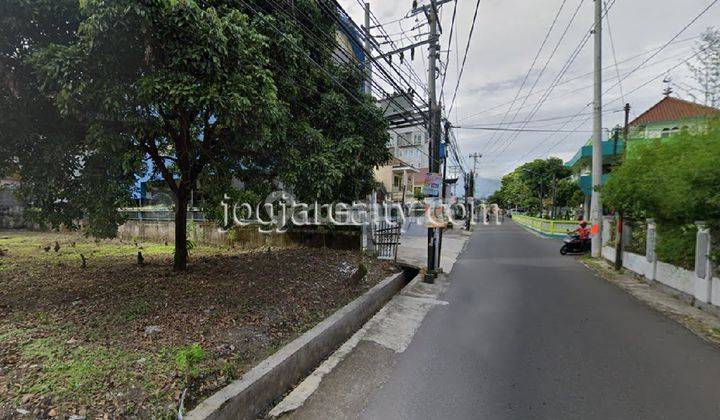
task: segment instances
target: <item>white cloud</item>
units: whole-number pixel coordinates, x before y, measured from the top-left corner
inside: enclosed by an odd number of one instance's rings
[[[499,123],[505,113],[507,106],[488,111],[468,119],[466,117],[512,100],[563,0],[482,0],[478,18],[456,104],[457,113],[450,116],[451,121],[477,125]],[[610,12],[610,22],[618,60],[622,61],[667,42],[709,4],[711,0],[617,0]],[[523,159],[543,158],[551,155],[568,159],[589,137],[589,133],[563,134],[526,133],[497,135],[488,132],[461,130],[459,143],[464,155],[475,152],[484,153],[479,172],[482,177],[500,177],[521,163],[520,159],[536,146],[535,151]],[[555,89],[533,119],[544,119],[590,111],[582,108],[592,101],[592,61],[592,39],[577,58],[563,80],[575,79]],[[593,23],[593,1],[585,0],[576,19],[534,91],[540,92],[547,88]],[[673,44],[661,52],[643,68],[622,82],[623,91],[629,92],[691,55],[692,40]],[[521,102],[581,0],[567,0],[565,7],[517,105]],[[659,100],[664,86],[661,78],[626,96],[633,108],[632,115],[637,115]],[[412,6],[410,1],[371,0],[371,9],[381,22],[389,22],[404,16]],[[459,0],[456,39],[461,54],[464,50],[475,4],[473,0]],[[680,36],[681,40],[696,36],[720,19],[720,6],[715,6]],[[604,73],[606,89],[615,84],[611,79],[617,77],[605,20],[603,62],[608,68]],[[364,19],[360,0],[339,0],[353,19],[361,25]],[[456,51],[452,51],[445,90],[449,102],[456,82]],[[444,51],[447,46],[453,4],[446,4],[442,11],[443,34],[441,41]],[[622,108],[619,89],[615,88],[604,97],[608,111]],[[413,66],[422,79],[427,78],[422,59],[427,53],[426,47],[421,54],[417,54]],[[638,66],[650,54],[620,64],[620,73],[624,74]],[[606,114],[602,126],[609,127],[622,123],[622,112]],[[682,65],[670,74],[674,81],[689,81],[686,65]],[[526,120],[529,111],[542,95],[528,97],[527,107],[518,114],[517,121]],[[556,121],[531,123],[532,127],[560,128]],[[394,34],[402,31],[397,22],[386,25],[387,33]],[[406,31],[416,24],[412,18],[401,22]],[[593,122],[589,120],[579,128],[590,131]],[[489,139],[499,139],[496,146],[489,147]],[[566,129],[575,128],[581,120],[567,125]],[[413,33],[426,32],[424,28]]]

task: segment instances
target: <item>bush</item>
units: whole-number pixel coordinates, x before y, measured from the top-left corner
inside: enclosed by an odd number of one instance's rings
[[[669,139],[636,141],[629,149],[627,160],[612,173],[603,189],[605,203],[609,208],[623,211],[626,217],[638,220],[653,216],[657,221],[679,225],[692,223],[697,220],[711,221],[720,219],[720,170],[720,123],[713,123],[707,133],[698,135],[683,132]]]
[[[627,224],[629,224],[631,228],[631,237],[627,247],[626,251],[641,255],[645,255],[647,249],[646,245],[647,241],[647,227],[646,223],[632,221],[628,221]]]
[[[694,270],[696,244],[697,226],[688,224],[679,226],[673,225],[659,225],[657,227],[657,232],[656,253],[658,260],[670,264],[690,270]]]
[[[608,209],[621,211],[630,219],[641,220],[648,217],[656,218],[658,226],[657,256],[662,261],[687,268],[694,267],[695,243],[695,221],[707,221],[711,227],[720,224],[720,135],[720,121],[712,121],[705,133],[695,134],[686,130],[668,139],[637,140],[628,144],[628,157],[610,176],[603,188],[603,200]],[[715,252],[713,258],[720,260]]]

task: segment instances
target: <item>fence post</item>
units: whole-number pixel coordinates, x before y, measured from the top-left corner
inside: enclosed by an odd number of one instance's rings
[[[377,192],[373,191],[368,197],[369,207],[366,213],[366,220],[363,221],[363,248],[369,253],[375,253],[374,233],[375,225],[375,217],[377,209]]]
[[[695,259],[695,267],[694,294],[696,299],[709,304],[711,299],[712,273],[709,256],[710,252],[710,240],[709,229],[704,221],[698,221],[694,223],[697,227],[697,233]]]
[[[650,270],[646,274],[646,278],[651,281],[654,281],[656,279],[657,271],[657,260],[655,252],[656,246],[656,224],[654,218],[648,218],[646,221],[647,225],[646,248],[646,257],[647,261],[651,264]],[[623,233],[624,235],[624,228]]]

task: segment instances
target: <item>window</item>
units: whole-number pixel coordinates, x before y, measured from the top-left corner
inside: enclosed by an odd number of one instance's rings
[[[397,140],[397,145],[401,147],[405,146],[409,146],[412,145],[412,132],[405,132],[403,133],[398,133]]]
[[[678,127],[675,127],[671,128],[664,128],[661,133],[661,138],[667,138],[679,132],[679,128]]]
[[[423,141],[423,133],[415,133],[413,139],[413,143],[416,145],[421,145]]]

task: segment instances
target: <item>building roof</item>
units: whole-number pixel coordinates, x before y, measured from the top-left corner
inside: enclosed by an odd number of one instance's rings
[[[688,119],[714,116],[720,113],[719,109],[672,97],[665,97],[660,101],[629,123],[630,126],[644,125],[649,123],[665,121],[674,121]]]
[[[392,156],[390,160],[387,164],[386,166],[388,166],[399,167],[397,166],[403,167],[405,166],[410,167],[411,165],[400,159],[395,156]]]

